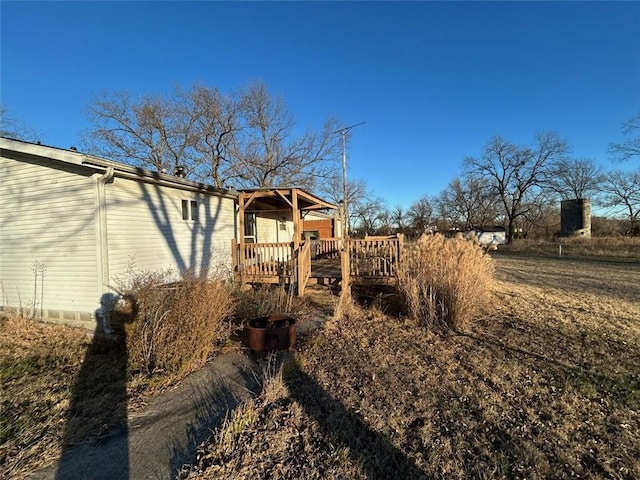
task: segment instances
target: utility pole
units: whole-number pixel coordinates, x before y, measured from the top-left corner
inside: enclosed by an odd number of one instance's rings
[[[346,138],[348,133],[355,127],[365,124],[366,122],[359,123],[340,129],[332,133],[339,133],[342,138],[342,158],[343,180],[343,198],[341,211],[342,221],[342,252],[341,257],[342,287],[343,299],[347,300],[351,298],[350,275],[349,231],[348,222],[349,215],[348,206],[347,166],[346,149]]]

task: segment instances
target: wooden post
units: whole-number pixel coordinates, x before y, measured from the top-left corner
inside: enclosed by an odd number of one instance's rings
[[[300,249],[301,237],[300,213],[298,207],[298,201],[297,190],[294,188],[291,189],[292,199],[293,223],[293,235],[294,251],[296,252]]]
[[[350,268],[350,259],[349,240],[346,226],[345,209],[343,204],[341,208],[342,226],[342,248],[341,261],[342,283],[342,296],[344,301],[351,301]]]
[[[238,233],[240,246],[241,256],[244,252],[244,248],[245,220],[245,192],[240,192],[238,199],[238,206],[239,210],[238,215],[238,224],[239,231]],[[242,264],[244,263],[244,259],[241,257],[240,263]]]

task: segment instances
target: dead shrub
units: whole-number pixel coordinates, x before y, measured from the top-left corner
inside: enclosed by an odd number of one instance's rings
[[[203,365],[206,361],[230,336],[231,328],[228,320],[233,311],[234,305],[233,295],[229,286],[226,282],[188,275],[175,282],[170,281],[174,276],[171,271],[137,273],[132,279],[124,295],[132,302],[137,313],[133,321],[125,325],[127,347],[130,371],[143,373],[148,376],[161,373],[168,378],[174,378],[194,370]]]
[[[403,259],[398,274],[398,283],[409,314],[413,317],[433,327],[462,331],[478,309],[482,307],[489,297],[494,268],[492,259],[482,251],[480,247],[472,242],[461,237],[450,239],[438,234],[432,236],[424,235],[416,242],[406,246]]]
[[[278,314],[295,314],[301,309],[300,300],[294,296],[293,289],[278,285],[272,285],[265,284],[255,287],[245,288],[241,286],[237,287],[234,293],[236,301],[235,313],[237,318],[241,320],[277,313]]]

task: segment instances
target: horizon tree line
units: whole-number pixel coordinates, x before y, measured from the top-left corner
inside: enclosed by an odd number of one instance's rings
[[[272,96],[264,82],[253,82],[229,93],[197,83],[186,90],[176,85],[168,95],[132,95],[125,91],[102,92],[94,95],[85,112],[90,126],[82,135],[81,147],[85,152],[168,174],[181,167],[188,178],[223,188],[230,186],[241,188],[287,186],[293,185],[316,191],[336,204],[342,200],[343,192],[340,162],[341,140],[334,132],[342,126],[337,119],[327,118],[319,131],[307,130],[300,132],[293,115],[282,98]],[[613,215],[624,219],[623,230],[640,235],[640,168],[630,171],[615,169],[605,171],[591,158],[573,158],[568,142],[555,132],[538,132],[528,145],[519,145],[499,135],[491,137],[478,156],[468,156],[463,160],[461,171],[437,196],[424,195],[404,210],[400,205],[389,209],[384,199],[370,191],[364,179],[350,180],[347,188],[350,230],[359,235],[402,233],[417,236],[435,231],[493,225],[505,226],[509,243],[519,234],[526,235],[535,230],[551,233],[559,222],[559,204],[562,199],[590,198],[594,205],[609,209]],[[640,161],[640,111],[622,126],[623,141],[609,144],[610,157],[619,163]],[[2,135],[33,141],[39,140],[40,134],[11,115],[3,104],[0,129]]]

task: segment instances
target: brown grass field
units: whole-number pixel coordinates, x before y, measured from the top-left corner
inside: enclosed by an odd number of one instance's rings
[[[226,425],[202,446],[196,463],[182,472],[182,478],[274,479],[389,478],[640,478],[640,262],[626,259],[571,259],[497,252],[492,305],[471,321],[464,334],[437,334],[403,317],[386,314],[384,300],[377,308],[345,310],[346,316],[329,321],[325,327],[300,340],[295,351],[272,359],[267,368],[265,388],[257,398],[230,416]],[[70,328],[13,319],[0,322],[0,478],[24,478],[38,466],[54,461],[59,453],[74,385],[91,342],[87,336]],[[103,398],[85,409],[96,414],[90,429],[102,436],[113,427]],[[142,408],[139,380],[130,377],[127,387],[128,409]],[[114,353],[107,347],[94,351],[103,366]],[[74,441],[84,440],[80,430]]]
[[[497,255],[493,304],[461,335],[434,334],[410,321],[386,316],[378,310],[365,311],[332,321],[298,346],[297,352],[284,359],[279,374],[271,372],[262,395],[229,418],[226,426],[202,446],[197,464],[181,474],[185,478],[275,479],[402,478],[640,478],[640,267],[638,263],[557,259],[504,255]]]

